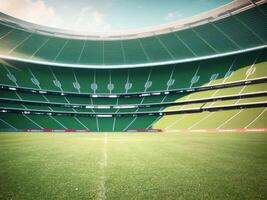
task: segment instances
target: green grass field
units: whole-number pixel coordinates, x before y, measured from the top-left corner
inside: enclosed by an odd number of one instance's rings
[[[229,133],[222,134],[212,133],[190,133],[186,134],[170,133],[60,133],[53,134],[42,133],[2,133],[0,137],[0,199],[102,199],[206,199],[250,199],[267,199],[267,133],[251,133],[247,134]]]

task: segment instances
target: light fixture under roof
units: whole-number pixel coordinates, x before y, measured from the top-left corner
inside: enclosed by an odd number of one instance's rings
[[[115,95],[110,95],[107,97],[112,98],[117,98],[119,96]]]
[[[101,109],[110,109],[111,107],[107,105],[99,105],[97,106],[96,107],[96,108]]]
[[[40,94],[46,94],[48,92],[44,91],[39,91]]]
[[[96,115],[96,117],[108,118],[112,117],[112,115]]]

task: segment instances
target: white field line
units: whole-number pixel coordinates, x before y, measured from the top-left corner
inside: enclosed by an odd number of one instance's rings
[[[227,120],[217,127],[216,129],[219,129],[230,121],[238,115],[244,110],[242,108],[240,111],[235,114]]]
[[[257,120],[260,116],[264,114],[264,113],[267,109],[266,107],[255,119],[248,124],[245,128],[247,128]]]
[[[99,186],[96,200],[105,200],[106,198],[106,183],[105,185],[106,180],[106,176],[105,169],[107,166],[107,146],[108,140],[107,133],[103,133],[105,134],[104,138],[103,153],[103,158],[100,163],[100,171],[101,173]]]

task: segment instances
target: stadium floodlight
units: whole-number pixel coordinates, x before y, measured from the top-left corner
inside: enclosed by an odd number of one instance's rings
[[[119,96],[115,95],[110,95],[107,97],[112,98],[117,98]]]
[[[155,93],[152,93],[152,95],[161,95],[161,93],[159,92]]]
[[[192,88],[193,89],[189,89],[185,90],[188,92],[192,92],[196,90]]]
[[[151,96],[151,94],[149,93],[146,93],[144,94],[139,95],[142,97],[148,96]]]
[[[40,94],[46,94],[48,92],[44,91],[39,91]]]
[[[110,109],[112,107],[104,105],[98,105],[100,106],[96,106],[96,108],[101,109]]]
[[[106,118],[104,117],[108,118],[113,116],[111,115],[96,115],[96,117],[101,117]]]
[[[10,90],[16,91],[18,89],[11,87],[9,87],[9,91]]]
[[[139,106],[135,105],[122,105],[120,106],[114,106],[113,108],[117,109],[124,108],[125,109],[136,108]]]

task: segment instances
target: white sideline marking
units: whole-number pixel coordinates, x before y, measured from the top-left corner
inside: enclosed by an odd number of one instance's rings
[[[221,125],[216,128],[217,129],[219,129],[230,121],[243,111],[243,109],[240,110],[240,111],[235,114],[227,120],[221,124]]]
[[[255,119],[248,124],[245,128],[247,128],[257,120],[260,116],[264,114],[264,113],[267,109],[266,107]]]
[[[100,163],[100,172],[101,170],[100,182],[97,195],[97,199],[100,200],[105,200],[106,198],[106,188],[105,184],[106,180],[105,169],[107,165],[107,147],[108,139],[107,134],[106,132],[104,137],[103,154],[103,159]]]

